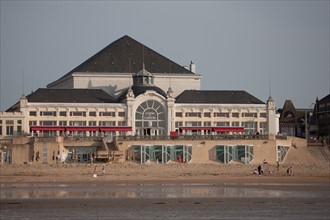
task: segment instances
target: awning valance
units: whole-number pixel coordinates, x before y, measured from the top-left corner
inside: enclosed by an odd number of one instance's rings
[[[97,127],[85,127],[75,126],[71,126],[69,127],[65,127],[65,130],[68,131],[97,131],[100,129]]]
[[[174,131],[171,131],[170,134],[170,136],[174,137],[178,136],[178,132]]]
[[[120,126],[115,126],[113,127],[100,127],[100,131],[127,131],[125,132],[129,131],[132,131],[132,127]]]
[[[244,127],[214,127],[211,129],[215,132],[244,132]]]
[[[33,131],[64,131],[65,129],[64,127],[54,126],[30,126],[30,130]]]

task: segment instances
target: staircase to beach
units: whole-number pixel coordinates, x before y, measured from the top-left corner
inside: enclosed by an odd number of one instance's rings
[[[105,137],[103,138],[102,139],[102,143],[103,149],[99,151],[98,152],[97,158],[100,160],[109,162],[113,162],[117,163],[120,162],[124,162],[124,152],[119,150],[115,142],[112,137]]]

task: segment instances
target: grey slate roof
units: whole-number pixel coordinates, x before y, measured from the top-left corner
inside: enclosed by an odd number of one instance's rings
[[[165,98],[166,98],[167,94],[160,88],[156,86],[152,85],[133,85],[131,88],[135,97],[136,97],[141,94],[145,93],[147,90],[151,90],[156,92],[157,93],[161,95]],[[129,88],[128,87],[118,98],[118,102],[121,102],[126,99],[126,96],[128,92]]]
[[[201,104],[265,104],[265,103],[245,91],[237,90],[186,90],[176,97],[176,103],[185,103],[192,104],[196,103]]]
[[[40,88],[33,93],[25,97],[30,101],[28,102],[39,102],[60,103],[115,103],[116,101],[112,96],[100,89],[50,89]]]
[[[129,36],[125,35],[107,46],[103,49],[72,70],[68,73],[59,79],[60,80],[70,75],[75,72],[82,72],[123,73],[136,73],[142,69],[143,69],[143,61],[147,70],[152,73],[164,73],[171,74],[169,73],[182,74],[195,74],[171,60],[151,49],[140,43]],[[58,80],[54,82],[47,85],[48,88],[54,83],[58,81]]]

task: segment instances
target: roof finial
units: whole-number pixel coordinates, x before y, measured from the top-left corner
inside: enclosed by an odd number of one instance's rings
[[[145,70],[144,56],[144,44],[143,46],[143,68],[142,66],[143,70]]]

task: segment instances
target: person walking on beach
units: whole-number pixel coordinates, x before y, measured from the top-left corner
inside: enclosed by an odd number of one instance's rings
[[[263,172],[262,169],[261,165],[259,165],[258,168],[258,172],[259,176],[261,176]]]
[[[278,161],[276,162],[277,164],[276,168],[277,170],[278,172],[279,170],[280,165]]]
[[[94,174],[97,174],[97,165],[95,165],[94,168]]]
[[[102,174],[105,175],[105,166],[103,164],[102,169]]]
[[[287,169],[287,173],[290,177],[292,174],[292,166]]]

